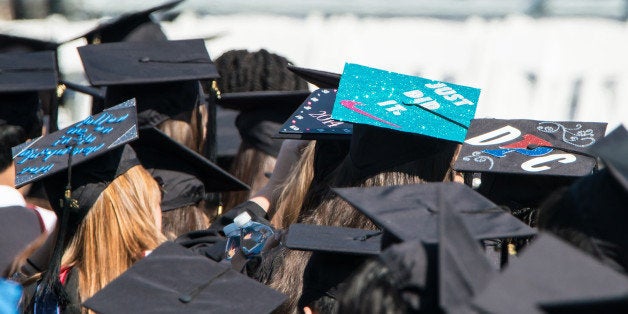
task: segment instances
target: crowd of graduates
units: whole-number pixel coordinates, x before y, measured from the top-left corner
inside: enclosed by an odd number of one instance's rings
[[[108,20],[83,35],[89,45],[77,48],[90,86],[67,82],[58,71],[57,44],[0,34],[0,313],[584,313],[627,313],[628,305],[628,167],[628,132],[622,125],[610,131],[604,122],[473,119],[480,90],[460,85],[423,79],[349,64],[341,74],[294,66],[287,58],[266,51],[231,50],[212,60],[202,39],[169,41],[150,13],[175,7],[181,0]],[[66,88],[92,96],[92,116],[58,131],[57,110]],[[243,232],[236,246],[227,246],[227,234],[245,213],[255,222],[272,228],[268,238],[253,243],[263,248],[251,255],[248,249],[251,239]],[[367,100],[382,95],[394,100],[381,102]],[[394,90],[402,80],[411,90]]]

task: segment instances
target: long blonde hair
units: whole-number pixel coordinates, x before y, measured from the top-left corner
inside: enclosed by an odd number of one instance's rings
[[[299,217],[302,205],[313,178],[314,176],[314,156],[316,141],[311,141],[303,150],[298,161],[292,168],[289,175],[278,189],[280,192],[275,207],[271,207],[268,214],[271,219],[271,223],[275,228],[282,229],[286,229],[292,224],[296,222]]]
[[[107,188],[103,191],[82,222],[70,242],[62,258],[62,266],[72,266],[78,270],[78,286],[80,298],[84,301],[101,289],[144,256],[145,250],[152,250],[165,240],[156,221],[160,211],[160,204],[161,196],[158,184],[142,166],[135,166],[112,181]]]

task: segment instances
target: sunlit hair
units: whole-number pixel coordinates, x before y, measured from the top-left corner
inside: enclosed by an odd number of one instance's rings
[[[160,231],[160,226],[156,224],[160,210],[161,195],[158,184],[142,166],[135,166],[112,181],[107,188],[103,191],[78,228],[65,251],[62,261],[63,266],[71,266],[78,270],[78,287],[81,300],[86,300],[109,283],[136,262],[144,257],[144,252],[153,249],[165,240]]]
[[[166,236],[168,240],[173,240],[184,233],[209,228],[210,222],[203,210],[203,204],[194,204],[163,212],[162,213],[162,233]]]
[[[308,145],[304,147],[297,162],[292,168],[289,175],[286,179],[278,188],[279,195],[275,204],[268,213],[271,218],[271,223],[275,228],[282,229],[287,229],[289,225],[296,222],[299,216],[302,204],[314,176],[314,156],[316,141],[311,141]]]
[[[246,184],[250,186],[251,190],[225,193],[224,199],[225,209],[228,210],[246,201],[254,195],[263,187],[266,185],[269,179],[266,177],[266,173],[272,173],[277,159],[272,156],[267,154],[260,150],[255,148],[246,142],[242,142],[235,159],[232,165],[230,173]]]

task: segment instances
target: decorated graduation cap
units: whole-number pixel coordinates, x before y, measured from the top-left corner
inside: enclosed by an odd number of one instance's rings
[[[624,311],[628,294],[628,278],[621,274],[603,265],[588,255],[569,245],[549,234],[541,234],[535,240],[516,260],[511,261],[508,267],[492,280],[482,292],[474,298],[473,302],[482,312],[493,313],[544,313],[548,312],[543,306],[553,307],[557,312],[562,306],[573,306],[577,311],[578,305],[587,306],[597,303],[601,307],[605,301],[609,306],[622,304],[618,300],[624,300]],[[602,313],[620,313],[615,310]]]
[[[356,255],[376,255],[380,253],[381,249],[381,232],[377,231],[351,228],[304,224],[292,224],[286,237],[285,246],[291,249],[319,252],[321,252]]]
[[[279,134],[275,135],[276,138],[315,139],[350,139],[352,131],[352,124],[340,121],[332,120],[331,114],[337,90],[333,89],[318,89],[310,94],[309,96],[279,129]]]
[[[235,121],[238,130],[243,141],[264,152],[275,157],[278,155],[282,141],[272,138],[279,130],[282,124],[290,115],[311,93],[306,90],[300,90],[296,91],[262,91],[227,93],[223,93],[217,103],[221,107],[240,111]]]
[[[47,50],[55,51],[62,43],[57,42],[25,37],[6,34],[0,34],[0,52],[30,52],[49,51]]]
[[[607,123],[589,122],[519,120],[485,119],[473,119],[470,128],[454,167],[457,171],[527,175],[582,176],[591,173],[596,165],[596,159],[586,151],[604,136]]]
[[[605,165],[620,184],[628,191],[628,132],[624,126],[620,125],[608,135],[600,140],[594,145],[590,147],[591,154],[597,155],[603,160]]]
[[[184,0],[178,0],[176,1],[170,1],[163,4],[140,11],[124,14],[118,17],[112,18],[98,25],[93,29],[82,35],[76,38],[86,38],[89,44],[107,43],[125,41],[152,41],[167,40],[166,36],[161,29],[158,23],[151,19],[151,14],[160,11],[166,11],[175,7]]]
[[[287,68],[291,71],[307,81],[312,84],[313,84],[322,89],[336,89],[339,87],[341,74],[324,71],[306,68],[298,67],[292,65],[288,65]]]
[[[162,313],[247,313],[270,313],[283,303],[286,297],[282,294],[233,270],[229,265],[215,262],[205,257],[192,252],[177,244],[170,242],[165,242],[146,257],[135,264],[89,299],[84,302],[84,306],[98,313],[152,313],[157,309]]]
[[[347,122],[363,124],[442,139],[457,142],[464,141],[469,125],[475,114],[480,93],[479,89],[466,86],[443,82],[376,69],[356,64],[346,63],[342,74],[332,114],[333,119]]]
[[[436,243],[438,236],[437,224],[440,210],[439,199],[445,195],[449,198],[457,200],[452,210],[459,214],[474,238],[478,240],[530,236],[534,235],[535,231],[470,188],[462,184],[447,182],[449,183],[430,183],[410,185],[360,188],[332,188],[337,194],[359,210],[384,230],[383,247],[392,242],[396,242],[417,239],[429,243]]]
[[[170,138],[166,134],[155,128],[142,128],[139,132],[139,140],[131,144],[136,152],[145,168],[175,171],[190,174],[202,181],[205,191],[214,192],[248,190],[248,186],[227,172],[197,153]]]

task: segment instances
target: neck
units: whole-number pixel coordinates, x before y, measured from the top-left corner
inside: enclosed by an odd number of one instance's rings
[[[10,166],[0,173],[0,185],[5,185],[13,187],[15,187],[15,168],[13,164],[10,165]]]

